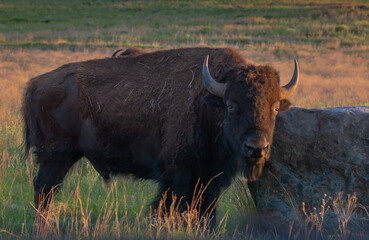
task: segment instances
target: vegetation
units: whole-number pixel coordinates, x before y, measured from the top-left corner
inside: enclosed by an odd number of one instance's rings
[[[227,1],[209,0],[197,1],[193,0],[179,1],[110,1],[94,0],[74,1],[70,0],[60,1],[51,1],[39,0],[35,1],[17,0],[12,2],[8,1],[0,3],[0,44],[4,46],[25,47],[36,47],[46,49],[56,49],[62,47],[73,49],[128,46],[132,45],[146,47],[171,47],[200,45],[234,45],[241,49],[249,45],[263,46],[282,42],[290,46],[302,45],[326,48],[367,46],[369,42],[369,24],[368,19],[369,9],[367,1],[312,0],[308,1],[302,0],[290,1],[282,0],[276,1],[268,0],[246,1],[237,0]]]
[[[254,213],[253,206],[250,202],[242,179],[237,181],[230,189],[226,190],[219,201],[218,222],[213,232],[205,231],[203,222],[209,221],[197,215],[195,206],[187,217],[187,222],[175,212],[175,202],[172,209],[156,213],[150,209],[149,204],[154,197],[156,184],[152,182],[139,180],[129,176],[116,178],[107,185],[86,160],[76,165],[66,179],[45,220],[47,224],[42,228],[35,223],[36,210],[33,205],[33,178],[37,172],[37,165],[32,158],[24,159],[22,152],[22,124],[20,113],[22,97],[26,82],[31,78],[51,70],[66,63],[90,59],[107,57],[117,48],[132,46],[154,49],[178,47],[207,46],[232,46],[240,50],[245,58],[260,64],[270,64],[280,71],[282,84],[288,81],[293,69],[292,58],[299,59],[301,71],[301,84],[291,100],[296,106],[309,108],[363,105],[369,106],[369,20],[369,3],[364,0],[351,1],[337,0],[280,0],[276,1],[268,0],[245,1],[241,0],[129,1],[74,1],[18,0],[10,1],[0,0],[0,238],[132,238],[251,238],[263,238],[243,224],[243,219]],[[315,227],[324,238],[347,238],[347,217],[341,219],[337,235],[324,236],[321,214],[305,212],[307,223]],[[333,204],[331,211],[348,216],[355,200],[351,195],[346,206],[342,195],[331,200]],[[316,236],[307,230],[302,236],[312,239]],[[154,218],[155,214],[159,214],[162,218]],[[329,210],[325,208],[320,210],[324,213]]]

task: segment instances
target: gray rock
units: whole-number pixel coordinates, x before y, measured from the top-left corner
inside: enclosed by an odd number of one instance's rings
[[[325,194],[334,198],[340,191],[346,194],[356,194],[358,203],[365,207],[369,212],[369,107],[338,107],[340,108],[313,109],[293,108],[287,112],[279,114],[276,125],[271,157],[261,177],[256,184],[255,198],[259,215],[266,219],[271,219],[279,224],[288,225],[292,222],[303,225],[306,218],[302,211],[303,201],[308,212],[312,212],[315,206],[319,211]],[[331,210],[327,215],[326,223],[337,221],[334,211]],[[356,212],[358,220],[362,216],[369,217],[362,208],[358,208]],[[358,225],[369,226],[368,219]],[[328,204],[332,203],[331,199]]]

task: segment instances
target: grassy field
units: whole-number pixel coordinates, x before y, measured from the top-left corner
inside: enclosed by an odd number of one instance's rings
[[[249,45],[262,46],[273,45],[277,42],[282,42],[288,45],[314,47],[333,49],[348,47],[367,47],[369,42],[367,35],[369,31],[368,15],[369,11],[367,1],[312,0],[308,1],[298,0],[293,1],[281,0],[277,1],[267,0],[245,1],[236,0],[226,1],[111,1],[74,1],[70,0],[60,1],[33,1],[17,0],[13,1],[0,1],[0,45],[4,46],[25,47],[31,46],[46,49],[56,49],[63,47],[74,49],[127,46],[131,45],[158,48],[177,46],[210,45],[233,45],[243,48]]]
[[[32,180],[38,170],[32,158],[24,159],[21,146],[23,140],[20,110],[25,83],[31,78],[51,70],[65,63],[107,57],[117,48],[136,46],[152,50],[179,47],[208,46],[220,47],[229,46],[239,49],[245,58],[258,64],[270,64],[280,71],[282,83],[288,82],[293,70],[293,59],[297,58],[300,64],[301,82],[297,91],[291,99],[295,106],[306,108],[369,105],[369,3],[365,1],[315,0],[305,1],[301,0],[215,1],[72,1],[20,0],[8,1],[0,0],[0,238],[105,238],[194,238],[245,238],[256,239],[265,237],[253,232],[241,221],[250,209],[246,206],[242,212],[238,207],[240,183],[226,190],[219,203],[217,227],[214,232],[206,232],[197,222],[195,213],[192,217],[190,228],[174,213],[161,220],[155,219],[149,205],[155,194],[156,183],[138,180],[132,177],[116,178],[107,185],[85,160],[76,165],[67,177],[61,190],[54,201],[47,219],[48,225],[42,229],[35,225],[35,210],[33,206],[33,191]],[[338,234],[327,238],[344,238]]]

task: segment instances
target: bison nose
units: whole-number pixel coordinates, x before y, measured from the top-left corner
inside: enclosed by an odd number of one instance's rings
[[[243,144],[243,150],[245,157],[254,158],[259,158],[266,157],[269,149],[269,144],[265,141],[264,141],[261,143],[257,143],[249,141],[245,141]]]

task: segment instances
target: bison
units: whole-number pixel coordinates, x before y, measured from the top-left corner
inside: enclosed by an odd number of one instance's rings
[[[257,66],[250,64],[236,51],[230,48],[187,48],[144,53],[133,56],[109,58],[67,64],[57,69],[30,80],[25,93],[23,110],[25,125],[25,137],[26,153],[33,146],[39,168],[38,175],[34,178],[35,204],[39,206],[40,197],[60,185],[71,166],[84,156],[88,159],[99,174],[106,180],[117,174],[132,174],[140,178],[156,180],[160,185],[159,197],[167,191],[168,198],[165,204],[169,205],[174,194],[182,198],[180,210],[184,210],[187,203],[191,201],[195,187],[198,181],[205,184],[212,180],[203,195],[200,212],[204,213],[220,194],[221,189],[230,185],[232,179],[239,170],[245,173],[252,191],[254,182],[261,175],[263,167],[269,157],[276,117],[278,113],[289,109],[291,104],[287,98],[295,91],[299,77],[299,70],[296,60],[292,80],[281,88],[278,72],[270,66]]]

